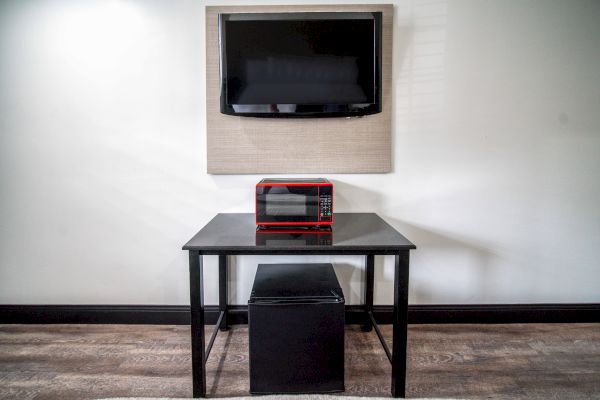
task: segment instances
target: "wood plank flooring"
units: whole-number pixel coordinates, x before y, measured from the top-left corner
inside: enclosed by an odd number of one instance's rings
[[[509,325],[411,325],[409,329],[407,397],[558,399],[600,399],[600,324],[513,324]],[[124,325],[0,325],[0,399],[92,399],[106,397],[146,396],[153,397],[191,397],[190,326]],[[390,366],[374,332],[362,333],[359,326],[346,326],[346,396],[389,396]],[[219,333],[207,365],[207,390],[211,396],[232,396],[248,394],[248,353],[247,326],[237,325],[227,332]],[[391,338],[392,327],[386,324],[382,329],[385,337]]]

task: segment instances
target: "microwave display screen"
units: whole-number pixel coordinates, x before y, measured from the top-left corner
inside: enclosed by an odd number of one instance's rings
[[[281,193],[279,194],[266,194],[266,214],[272,216],[302,216],[307,215],[307,196],[298,194],[288,193]]]

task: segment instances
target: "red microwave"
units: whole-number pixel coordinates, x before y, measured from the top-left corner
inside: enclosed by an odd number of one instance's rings
[[[261,226],[330,226],[333,222],[333,184],[325,178],[301,179],[269,178],[260,181],[256,186],[256,225]]]

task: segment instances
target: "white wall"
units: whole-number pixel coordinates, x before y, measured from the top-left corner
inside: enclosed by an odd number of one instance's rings
[[[335,175],[336,211],[375,211],[419,246],[412,256],[410,303],[600,302],[600,2],[575,0],[421,1],[402,0],[396,3],[394,41],[394,173],[379,175]],[[75,0],[35,1],[4,0],[0,6],[0,303],[189,304],[187,258],[180,246],[217,212],[253,212],[253,186],[260,176],[210,176],[205,173],[204,5],[202,1],[114,0]],[[333,260],[350,303],[361,300],[361,257],[305,257],[309,260]],[[240,257],[233,273],[231,303],[245,304],[257,262],[289,260],[285,257]],[[392,258],[376,260],[376,303],[391,303]],[[206,304],[216,304],[216,257],[208,257]]]

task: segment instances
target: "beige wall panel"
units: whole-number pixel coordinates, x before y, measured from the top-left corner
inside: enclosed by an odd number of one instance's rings
[[[391,78],[393,5],[290,5],[286,6],[206,6],[207,140],[207,173],[216,174],[281,173],[382,173],[391,171]],[[382,36],[382,113],[356,118],[319,118],[303,119],[253,118],[225,115],[220,113],[218,26],[218,13],[255,12],[313,12],[318,11],[362,11],[366,12],[381,11],[383,15]]]

